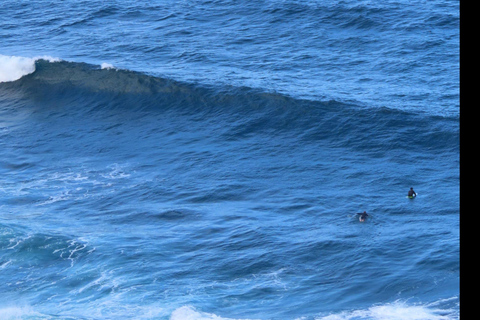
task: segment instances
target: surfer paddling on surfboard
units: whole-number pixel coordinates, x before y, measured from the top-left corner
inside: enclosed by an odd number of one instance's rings
[[[413,199],[417,195],[413,189],[414,188],[410,188],[410,191],[409,189],[407,197],[411,199]]]
[[[366,212],[365,210],[363,213],[356,213],[361,216],[359,216],[359,221],[362,222],[364,222],[366,220],[367,216],[369,216]]]

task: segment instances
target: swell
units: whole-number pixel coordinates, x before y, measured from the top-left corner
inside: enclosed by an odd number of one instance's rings
[[[432,115],[420,110],[416,113],[385,107],[380,108],[336,101],[315,101],[295,98],[273,92],[267,92],[252,88],[227,86],[215,87],[177,81],[128,70],[121,70],[110,67],[104,68],[94,65],[62,61],[51,62],[41,59],[35,62],[35,71],[16,81],[0,83],[0,104],[8,103],[9,99],[20,96],[29,101],[37,108],[63,106],[63,112],[87,113],[93,110],[106,109],[118,112],[169,112],[174,115],[188,115],[208,125],[224,125],[220,138],[226,141],[251,138],[257,135],[291,138],[306,144],[325,142],[334,147],[347,147],[373,151],[396,151],[407,150],[429,151],[435,153],[449,151],[456,153],[459,147],[459,118]]]

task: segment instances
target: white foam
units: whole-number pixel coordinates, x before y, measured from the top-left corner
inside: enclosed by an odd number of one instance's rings
[[[184,306],[175,310],[171,315],[170,320],[240,320],[238,319],[224,318],[210,313],[200,312],[189,306]],[[246,320],[248,319],[243,319]]]
[[[0,269],[5,269],[8,265],[12,263],[12,260],[9,260],[5,262],[0,264]]]
[[[101,65],[101,69],[115,69],[115,68],[112,64],[106,63],[102,63]]]
[[[14,306],[12,307],[0,308],[0,312],[1,318],[3,320],[21,320],[26,318],[27,317],[42,317],[42,319],[47,319],[49,318],[45,317],[39,313],[34,311],[31,307],[27,306],[21,307]]]
[[[435,309],[428,306],[418,305],[409,305],[404,302],[397,302],[390,304],[374,306],[364,310],[359,310],[347,311],[316,318],[314,320],[361,320],[365,319],[372,320],[450,320],[458,318],[454,310]]]
[[[42,59],[51,62],[56,62],[60,61],[60,59],[47,56],[38,56],[33,58],[14,56],[10,56],[0,55],[0,82],[8,82],[15,81],[26,75],[33,73],[35,70],[35,61]]]

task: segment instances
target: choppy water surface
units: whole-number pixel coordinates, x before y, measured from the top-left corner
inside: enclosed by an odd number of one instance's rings
[[[2,4],[0,32],[0,319],[458,319],[459,315],[459,164],[458,1],[430,1],[425,3],[336,1],[323,2],[265,1],[254,3],[220,1],[128,3],[123,0],[109,3],[20,1]],[[355,212],[368,211],[368,221],[360,223]],[[414,200],[405,197],[410,186],[419,194]]]

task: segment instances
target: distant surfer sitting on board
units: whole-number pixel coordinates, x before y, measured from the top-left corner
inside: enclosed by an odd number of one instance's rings
[[[416,194],[414,190],[412,189],[414,188],[410,188],[410,190],[408,192],[408,198],[412,198],[416,197]]]
[[[360,222],[364,222],[366,220],[367,216],[369,216],[366,212],[365,210],[363,213],[358,213],[356,214],[360,215],[359,220]]]

